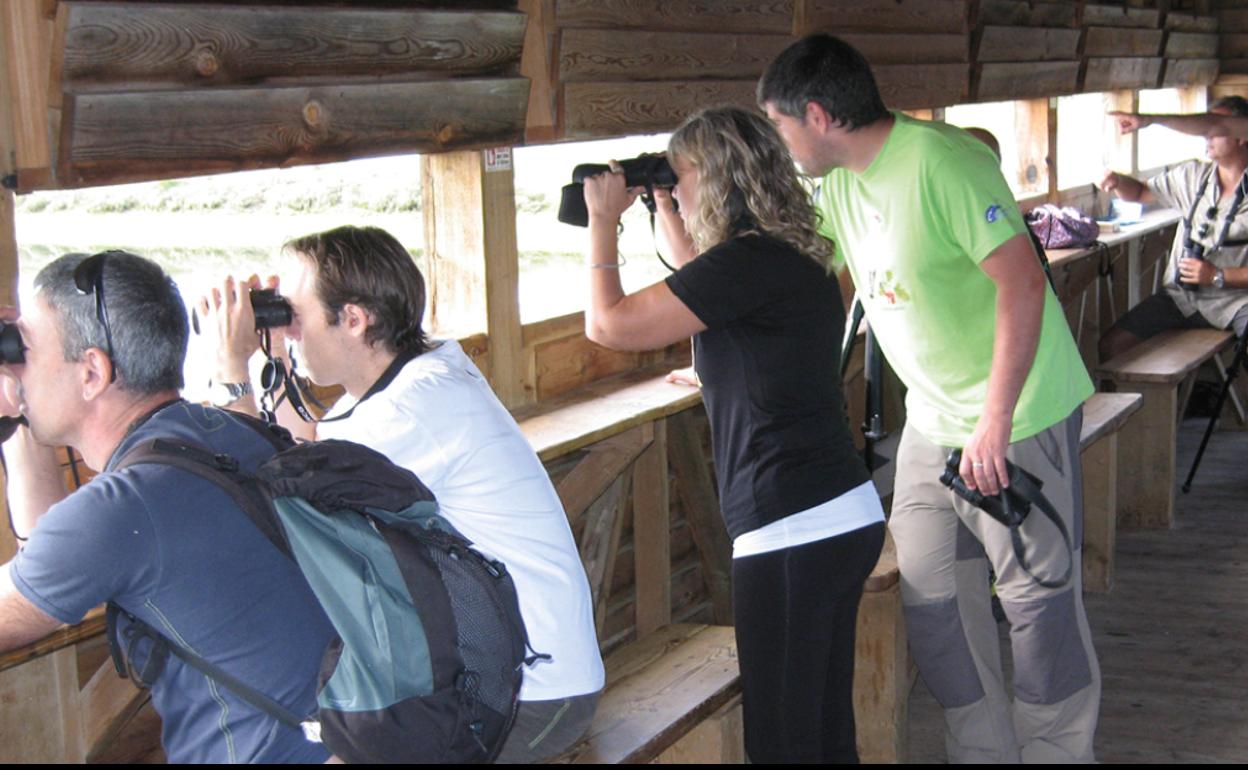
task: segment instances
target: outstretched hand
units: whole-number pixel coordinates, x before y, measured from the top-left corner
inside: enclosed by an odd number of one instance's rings
[[[1151,125],[1151,120],[1149,116],[1126,112],[1116,111],[1110,111],[1109,116],[1115,120],[1121,134],[1129,134]]]

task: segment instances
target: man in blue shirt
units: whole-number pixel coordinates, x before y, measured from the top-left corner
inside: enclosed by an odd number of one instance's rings
[[[176,438],[236,457],[244,468],[253,468],[273,454],[273,446],[253,429],[224,412],[187,403],[179,398],[187,337],[186,311],[175,286],[157,265],[125,252],[107,252],[90,257],[67,255],[49,265],[35,278],[36,296],[16,323],[25,347],[25,361],[3,367],[0,414],[23,414],[28,422],[5,446],[14,529],[26,542],[12,562],[0,570],[0,651],[29,643],[110,600],[160,632],[299,714],[314,711],[316,674],[332,629],[297,568],[267,540],[223,490],[188,472],[160,464],[112,470],[129,448],[156,437]],[[174,656],[152,686],[153,702],[162,719],[164,747],[170,762],[324,762],[329,756],[322,746],[260,712]],[[53,446],[73,446],[100,476],[67,496]],[[145,653],[133,651],[141,667]]]

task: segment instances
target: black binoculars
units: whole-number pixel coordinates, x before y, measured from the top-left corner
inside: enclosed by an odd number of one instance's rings
[[[634,158],[618,161],[624,175],[626,187],[645,187],[648,193],[656,189],[671,189],[677,185],[677,175],[668,162],[666,156],[661,154],[644,154]],[[610,167],[602,164],[580,164],[573,169],[573,182],[563,187],[558,219],[562,223],[584,227],[588,225],[588,214],[584,200],[583,183],[585,179],[610,171]]]
[[[250,293],[250,301],[253,309],[256,331],[276,327],[283,327],[291,324],[293,317],[291,306],[288,301],[273,289],[252,289]],[[192,314],[192,328],[196,334],[200,334],[201,330],[197,314],[193,309]],[[2,338],[0,338],[0,345],[4,344]]]

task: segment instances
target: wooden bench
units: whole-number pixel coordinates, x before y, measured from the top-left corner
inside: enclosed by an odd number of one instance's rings
[[[582,451],[585,458],[555,485],[570,518],[609,508],[595,503],[641,451],[666,454],[678,496],[700,550],[714,558],[703,561],[707,584],[715,606],[715,623],[731,628],[730,569],[731,544],[720,520],[713,482],[699,441],[690,428],[689,410],[702,402],[699,390],[663,381],[669,367],[656,367],[616,376],[516,413],[518,423],[541,460],[549,463]],[[891,540],[866,585],[859,615],[855,696],[860,754],[864,761],[898,761],[904,754],[906,704],[912,679],[902,617],[895,552]],[[613,687],[610,661],[623,654],[625,660],[650,659],[662,670],[665,659],[648,651],[656,634],[669,635],[684,624],[671,624],[671,594],[664,591],[672,580],[666,541],[668,493],[665,474],[650,473],[648,486],[632,485],[633,494],[648,500],[639,508],[636,501],[633,520],[636,591],[636,639],[608,656],[608,690],[600,707],[600,719],[625,719],[617,715],[637,713],[633,689]],[[678,727],[670,729],[664,720],[639,726],[631,748],[595,746],[596,729],[574,753],[576,761],[651,761],[679,744],[681,761],[725,761],[741,753],[725,745],[727,731],[735,730],[740,742],[739,714],[729,705],[712,714],[695,703],[692,720],[706,719],[707,727],[693,728],[681,705],[666,716]],[[615,565],[605,564],[600,550],[582,540],[581,547],[598,613],[605,611],[605,592]],[[618,531],[618,521],[586,524],[586,530]],[[684,644],[675,644],[673,650],[680,656]]]
[[[1096,368],[1097,377],[1109,381],[1115,390],[1140,393],[1143,397],[1140,414],[1123,428],[1118,457],[1120,483],[1117,492],[1120,523],[1127,527],[1168,528],[1173,523],[1176,494],[1175,488],[1177,424],[1185,407],[1197,369],[1234,343],[1233,333],[1221,330],[1173,330],[1159,334]]]
[[[1083,479],[1084,518],[1083,531],[1083,587],[1085,591],[1106,592],[1112,587],[1117,521],[1119,431],[1133,414],[1141,408],[1144,397],[1137,393],[1095,393],[1083,404],[1083,422],[1080,439]]]
[[[672,624],[629,644],[606,658],[607,685],[590,730],[582,741],[559,759],[559,763],[629,764],[647,763],[661,758],[670,761],[737,763],[743,761],[739,673],[734,631],[730,626]]]
[[[555,762],[562,763],[741,763],[744,759],[741,695],[734,632],[730,626],[673,624],[626,645],[606,658],[607,685],[590,730],[580,743]],[[854,702],[860,758],[864,763],[896,763],[905,757],[907,700],[913,679],[902,619],[895,551],[890,540],[866,584],[857,629]]]

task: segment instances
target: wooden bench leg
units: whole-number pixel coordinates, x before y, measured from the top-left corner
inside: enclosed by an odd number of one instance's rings
[[[697,726],[653,761],[657,764],[745,764],[745,757],[743,738],[743,713],[741,697],[737,696]]]
[[[1118,449],[1117,433],[1110,433],[1084,450],[1082,456],[1084,514],[1083,533],[1083,585],[1085,592],[1107,592],[1112,586],[1117,520]]]
[[[1170,384],[1130,383],[1119,388],[1141,393],[1144,398],[1141,410],[1123,427],[1118,445],[1118,520],[1123,528],[1168,528],[1172,525],[1176,499],[1175,460],[1177,433],[1178,388]]]
[[[862,763],[898,763],[906,760],[906,726],[909,692],[913,681],[901,605],[900,586],[895,584],[886,590],[864,593],[857,622],[855,659],[854,704],[858,751]]]

